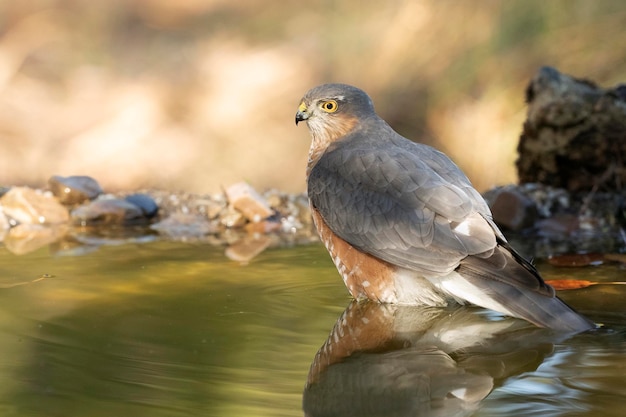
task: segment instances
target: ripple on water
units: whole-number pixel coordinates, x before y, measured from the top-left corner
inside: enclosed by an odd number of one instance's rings
[[[269,249],[245,265],[227,260],[221,247],[167,242],[153,242],[105,247],[79,257],[54,257],[44,250],[18,257],[0,250],[0,278],[5,286],[0,287],[0,410],[11,408],[16,416],[48,416],[53,409],[59,415],[133,415],[138,416],[218,415],[301,415],[302,392],[312,361],[350,300],[347,291],[321,244],[287,249]],[[557,343],[535,370],[501,380],[473,415],[590,415],[617,416],[625,399],[624,358],[626,333],[624,317],[607,298],[607,285],[563,293],[569,302],[606,319],[607,328]],[[623,280],[616,269],[607,280]],[[623,299],[624,292],[614,292],[610,297]]]

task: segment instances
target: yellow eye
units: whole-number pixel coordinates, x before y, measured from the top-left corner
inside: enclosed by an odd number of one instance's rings
[[[338,109],[338,105],[336,101],[332,100],[322,102],[321,106],[322,110],[323,110],[328,113],[332,113],[334,112]]]

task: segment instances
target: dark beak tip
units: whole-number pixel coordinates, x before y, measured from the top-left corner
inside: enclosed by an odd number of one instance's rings
[[[302,122],[308,119],[308,114],[300,110],[298,110],[295,115],[295,120],[296,126],[300,123],[298,122]]]

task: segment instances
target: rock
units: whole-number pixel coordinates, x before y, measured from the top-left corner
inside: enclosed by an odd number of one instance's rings
[[[220,239],[220,245],[224,245],[229,246],[241,240],[243,237],[248,235],[248,233],[241,230],[241,229],[227,228],[220,231],[219,237]]]
[[[557,240],[561,240],[570,236],[577,231],[580,230],[580,220],[577,216],[569,214],[556,214],[549,218],[538,221],[535,225],[539,236]]]
[[[605,261],[604,254],[592,253],[585,253],[583,254],[569,254],[555,255],[549,256],[547,260],[549,264],[554,266],[565,267],[572,267],[595,266],[602,265]]]
[[[69,256],[71,257],[76,256],[83,256],[94,252],[99,249],[99,245],[91,244],[76,239],[68,234],[60,239],[53,242],[49,245],[49,252],[56,257]]]
[[[159,208],[155,201],[149,195],[140,193],[136,193],[125,197],[125,200],[131,203],[140,208],[143,214],[147,218],[151,218],[155,216],[158,212]]]
[[[270,245],[271,239],[267,236],[262,235],[258,236],[247,236],[236,242],[226,249],[225,254],[231,260],[239,262],[248,262],[266,249]]]
[[[197,210],[198,213],[204,214],[210,219],[216,219],[220,214],[227,206],[226,201],[222,198],[221,200],[206,198],[199,198],[190,203],[192,210]]]
[[[530,227],[534,224],[538,217],[537,208],[532,200],[520,192],[514,187],[503,187],[496,190],[491,195],[486,196],[493,215],[493,220],[499,225],[510,230],[517,231]]]
[[[89,203],[89,204],[77,207],[71,213],[71,217],[74,223],[84,225],[96,223],[101,224],[123,224],[134,223],[146,218],[140,208],[128,201],[116,198],[100,198]]]
[[[2,242],[11,226],[9,222],[9,220],[1,209],[1,205],[0,207],[0,242]]]
[[[544,218],[548,218],[558,213],[563,213],[577,210],[571,206],[575,203],[567,190],[561,188],[557,188],[538,183],[526,183],[518,186],[517,190],[522,193],[533,201],[540,217]],[[511,188],[516,186],[507,186]]]
[[[104,227],[104,225],[90,225],[82,228],[73,228],[71,238],[76,241],[86,246],[95,247],[110,245],[115,246],[131,244],[136,245],[156,241],[156,234],[151,232],[147,227],[121,227],[116,225],[115,227]]]
[[[12,187],[0,200],[5,214],[20,223],[31,224],[53,224],[64,223],[69,220],[69,214],[67,209],[56,200],[52,195],[40,192],[27,187]]]
[[[586,80],[573,78],[549,67],[542,67],[527,88],[528,113],[518,147],[518,157],[516,164],[520,183],[537,182],[565,189],[572,192],[595,190],[608,191],[620,191],[626,180],[625,158],[626,152],[626,99],[622,85],[609,89],[603,89]]]
[[[244,182],[240,182],[232,185],[225,190],[228,200],[232,207],[233,207],[244,215],[249,221],[256,222],[263,220],[269,217],[273,214],[273,211],[265,199],[260,195],[248,184]]]
[[[260,222],[254,223],[249,223],[244,226],[244,228],[248,233],[255,234],[265,234],[274,233],[282,230],[282,224],[276,221],[265,220]]]
[[[287,202],[288,197],[285,193],[279,192],[281,191],[275,189],[271,189],[264,193],[263,197],[264,197],[267,203],[271,208],[275,210],[279,210],[285,207]]]
[[[208,220],[203,216],[195,214],[185,213],[174,213],[165,219],[157,223],[150,226],[150,228],[157,231],[161,234],[178,239],[187,237],[198,238],[213,233],[217,232],[217,226]]]
[[[246,218],[242,212],[237,210],[233,206],[228,206],[221,212],[219,218],[219,222],[223,225],[228,228],[232,228],[241,227],[246,223]]]
[[[304,228],[302,223],[293,215],[291,215],[281,218],[281,231],[289,233],[296,233]]]
[[[44,246],[52,243],[60,239],[67,234],[68,226],[63,224],[50,226],[38,224],[32,224],[22,223],[10,229],[4,241],[4,245],[12,254],[20,255],[32,252]]]
[[[73,205],[82,203],[88,200],[93,200],[103,193],[102,189],[96,180],[88,176],[70,176],[66,177],[58,176],[54,176],[49,179],[48,183],[51,191],[59,200],[62,204],[69,205]]]
[[[289,199],[291,200],[296,217],[302,225],[309,226],[313,226],[313,220],[311,215],[308,197],[306,194],[299,194]]]

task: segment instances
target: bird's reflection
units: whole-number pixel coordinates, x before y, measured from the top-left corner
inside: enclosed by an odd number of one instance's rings
[[[521,320],[491,316],[486,311],[466,307],[440,308],[388,305],[353,301],[337,321],[327,340],[317,353],[311,366],[303,397],[303,407],[306,416],[465,416],[471,414],[485,397],[505,378],[535,369],[552,350],[555,337],[549,330],[537,328]]]

